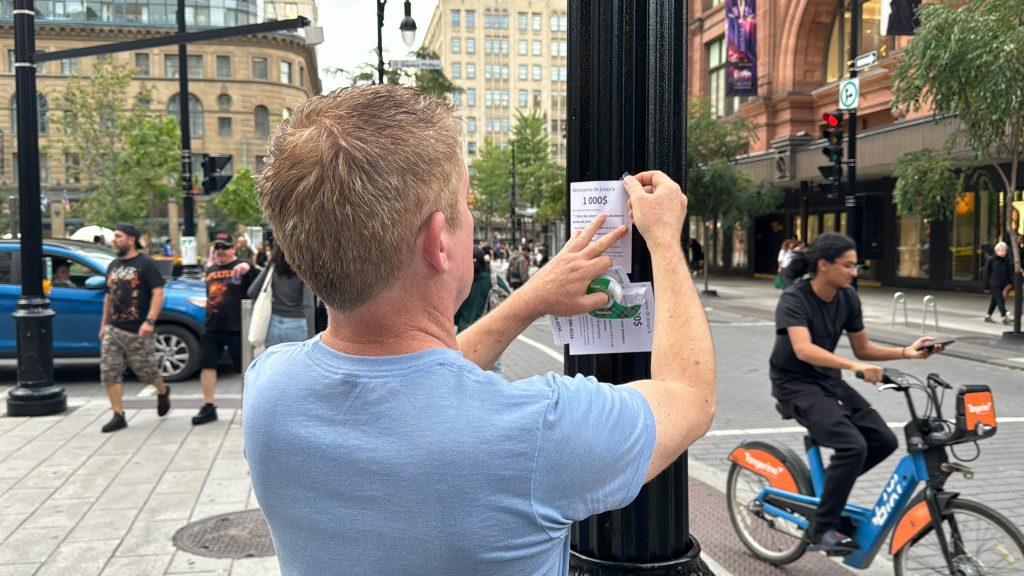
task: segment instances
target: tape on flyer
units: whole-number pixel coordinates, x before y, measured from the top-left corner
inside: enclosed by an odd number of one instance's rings
[[[602,319],[625,319],[634,317],[640,310],[646,297],[646,289],[624,291],[621,283],[610,275],[601,275],[593,280],[588,286],[586,294],[599,292],[605,294],[609,297],[609,302],[605,306],[587,313],[592,317]]]

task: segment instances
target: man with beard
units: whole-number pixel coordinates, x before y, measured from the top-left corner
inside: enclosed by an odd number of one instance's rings
[[[218,419],[214,398],[217,378],[217,368],[225,347],[229,350],[236,371],[241,372],[241,348],[242,344],[241,323],[241,300],[247,297],[248,288],[258,274],[251,261],[237,257],[230,233],[219,233],[213,239],[213,261],[206,269],[207,300],[205,325],[200,347],[201,382],[205,404],[192,420],[193,425],[201,425]]]
[[[123,377],[126,366],[130,366],[141,383],[154,385],[158,393],[157,410],[159,416],[164,416],[170,408],[169,391],[159,371],[155,347],[155,329],[157,318],[164,302],[164,280],[152,259],[138,251],[142,248],[139,229],[131,224],[122,224],[115,229],[113,246],[117,259],[110,264],[107,274],[107,287],[99,335],[101,342],[101,379],[106,388],[113,412],[113,418],[101,429],[105,434],[127,427],[122,403]]]

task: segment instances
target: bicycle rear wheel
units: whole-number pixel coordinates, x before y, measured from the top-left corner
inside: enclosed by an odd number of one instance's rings
[[[1019,575],[1024,574],[1024,536],[1009,520],[988,506],[967,500],[954,499],[943,513],[942,526],[949,549],[953,555],[954,576],[978,576]],[[895,576],[950,574],[934,529],[930,527],[903,548],[894,557]]]
[[[732,524],[741,541],[754,555],[771,564],[778,565],[791,563],[803,555],[807,545],[803,538],[803,530],[796,525],[782,518],[765,516],[761,511],[756,497],[769,483],[766,478],[734,463],[731,467],[727,479],[726,493],[728,510]]]

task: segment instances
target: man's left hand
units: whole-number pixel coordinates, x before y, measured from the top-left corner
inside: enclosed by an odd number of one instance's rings
[[[923,336],[915,341],[914,343],[904,349],[906,358],[917,359],[922,359],[927,358],[934,354],[942,351],[944,347],[940,344],[936,344],[930,348],[922,348],[926,345],[930,344],[935,338],[928,336]]]

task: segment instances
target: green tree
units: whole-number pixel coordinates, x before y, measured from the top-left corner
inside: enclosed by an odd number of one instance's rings
[[[384,72],[384,84],[397,84],[415,87],[419,90],[447,101],[451,100],[453,94],[462,90],[451,82],[442,70],[426,70],[394,69],[385,63]],[[377,63],[365,62],[354,69],[330,68],[325,69],[325,73],[331,76],[342,76],[352,86],[378,84],[378,72]],[[410,54],[419,60],[432,59],[439,59],[439,55],[424,46]]]
[[[512,141],[515,148],[517,200],[538,211],[532,221],[544,223],[564,217],[566,197],[566,191],[564,169],[551,159],[549,139],[546,133],[547,116],[537,109],[531,109],[529,114],[517,109]]]
[[[259,225],[263,218],[263,214],[260,208],[255,190],[256,182],[251,170],[247,168],[241,168],[235,172],[232,178],[222,191],[221,190],[211,202],[232,220],[242,225],[251,226]]]
[[[946,145],[950,150],[956,142],[963,142],[973,153],[975,161],[990,165],[998,176],[1004,196],[1006,234],[1011,246],[1018,246],[1018,235],[1012,224],[1013,205],[1011,201],[1018,186],[1019,165],[1024,155],[1024,4],[1019,0],[944,0],[923,4],[918,11],[920,22],[915,37],[894,70],[894,108],[901,111],[918,110],[928,104],[936,115],[958,115],[959,131],[949,137],[956,140]],[[1013,274],[1017,296],[1014,332],[1021,332],[1021,274]],[[947,189],[946,199],[951,207],[962,187]],[[1011,249],[1017,272],[1021,270],[1020,252]],[[928,207],[935,202],[923,200],[908,205]],[[934,195],[933,188],[921,188],[921,195]]]
[[[490,239],[493,221],[497,218],[509,217],[509,185],[510,151],[496,145],[488,138],[470,166],[470,176],[471,192],[474,196],[473,211],[475,219],[484,222],[485,237]]]
[[[947,219],[952,216],[955,208],[955,196],[962,188],[967,173],[956,174],[951,156],[936,151],[930,148],[905,153],[894,163],[893,174],[897,179],[893,194],[893,200],[899,215],[918,215],[930,219]]]
[[[180,166],[180,133],[176,121],[166,116],[152,114],[148,108],[153,88],[144,86],[134,97],[128,95],[134,70],[130,66],[114,63],[107,57],[94,62],[91,76],[87,78],[69,77],[63,92],[55,98],[64,102],[64,115],[56,120],[60,136],[49,146],[58,147],[63,155],[78,157],[78,170],[87,194],[80,210],[87,222],[109,226],[122,222],[141,222],[156,208],[163,205],[172,198],[176,189],[172,181]],[[151,236],[156,233],[151,223],[147,227]]]
[[[707,100],[701,99],[690,103],[687,123],[686,192],[688,199],[688,212],[699,217],[705,231],[705,238],[709,237],[710,225],[717,221],[727,228],[737,223],[749,222],[753,218],[773,211],[783,197],[783,192],[770,182],[754,183],[749,174],[740,172],[733,163],[736,157],[747,152],[750,142],[757,140],[756,126],[750,121],[743,118],[719,119],[715,117]],[[704,290],[708,291],[709,256],[704,261]]]

